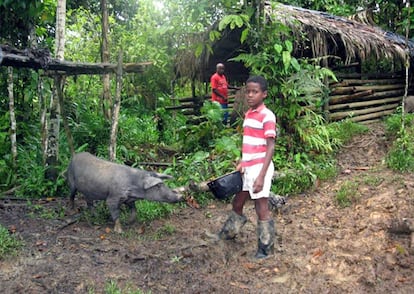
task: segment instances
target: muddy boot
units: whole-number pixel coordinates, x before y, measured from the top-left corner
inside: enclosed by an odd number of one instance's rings
[[[256,259],[262,259],[266,258],[270,255],[273,254],[274,248],[274,244],[275,230],[274,221],[272,218],[271,220],[265,221],[258,221],[257,233],[258,237],[258,249],[255,256]]]
[[[241,229],[245,224],[247,220],[246,216],[242,215],[239,215],[233,211],[231,211],[229,216],[218,235],[219,239],[223,240],[227,240],[234,239]]]

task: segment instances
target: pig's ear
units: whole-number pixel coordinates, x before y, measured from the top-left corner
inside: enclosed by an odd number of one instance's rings
[[[143,184],[145,190],[150,188],[158,184],[163,183],[162,179],[155,177],[150,176],[146,176],[144,179]]]
[[[159,178],[162,179],[173,179],[173,176],[165,174],[153,172],[154,176]]]

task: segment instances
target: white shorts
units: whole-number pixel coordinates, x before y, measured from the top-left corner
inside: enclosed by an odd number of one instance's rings
[[[253,184],[261,170],[263,164],[259,164],[249,167],[245,167],[243,175],[243,191],[249,191],[251,199],[256,199],[265,197],[269,197],[274,171],[274,167],[273,162],[271,162],[266,173],[264,181],[264,185],[262,191],[257,193],[253,193]]]

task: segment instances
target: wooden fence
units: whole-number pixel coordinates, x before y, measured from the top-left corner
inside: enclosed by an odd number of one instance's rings
[[[173,98],[171,100],[175,102],[176,105],[168,106],[167,105],[166,109],[171,110],[178,110],[182,111],[183,114],[188,115],[197,115],[205,100],[206,101],[207,101],[211,99],[211,95],[204,95],[206,96],[196,97]],[[228,106],[230,113],[231,111],[234,103],[235,97],[235,95],[229,95],[228,98]]]
[[[328,102],[325,109],[327,111],[329,120],[336,121],[349,117],[351,121],[359,122],[375,120],[387,115],[392,114],[401,103],[405,89],[405,78],[401,76],[389,74],[378,77],[378,75],[374,76],[355,74],[341,75],[337,74],[339,82],[330,85],[330,93]]]
[[[345,74],[337,73],[338,82],[329,84],[330,90],[329,98],[323,109],[329,121],[338,121],[347,118],[356,122],[368,122],[379,119],[384,116],[392,114],[401,103],[405,89],[405,76],[394,74],[371,75],[367,74],[362,75],[357,73]],[[212,98],[208,95],[200,97],[175,98],[177,105],[166,107],[170,110],[180,110],[187,115],[194,115],[198,113],[205,100]],[[229,111],[231,112],[235,100],[236,94],[229,96]]]

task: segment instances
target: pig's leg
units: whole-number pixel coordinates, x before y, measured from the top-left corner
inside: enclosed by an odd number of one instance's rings
[[[75,196],[77,191],[75,187],[70,187],[70,202],[69,204],[71,209],[73,210],[75,208],[75,204],[74,202]]]
[[[119,198],[109,196],[106,201],[107,205],[111,215],[112,219],[115,223],[114,230],[116,233],[121,233],[123,232],[119,217],[120,215],[120,208],[121,202],[120,204]]]
[[[135,200],[133,201],[127,202],[126,204],[128,207],[130,211],[130,216],[128,222],[130,224],[134,223],[136,219],[136,213]]]

